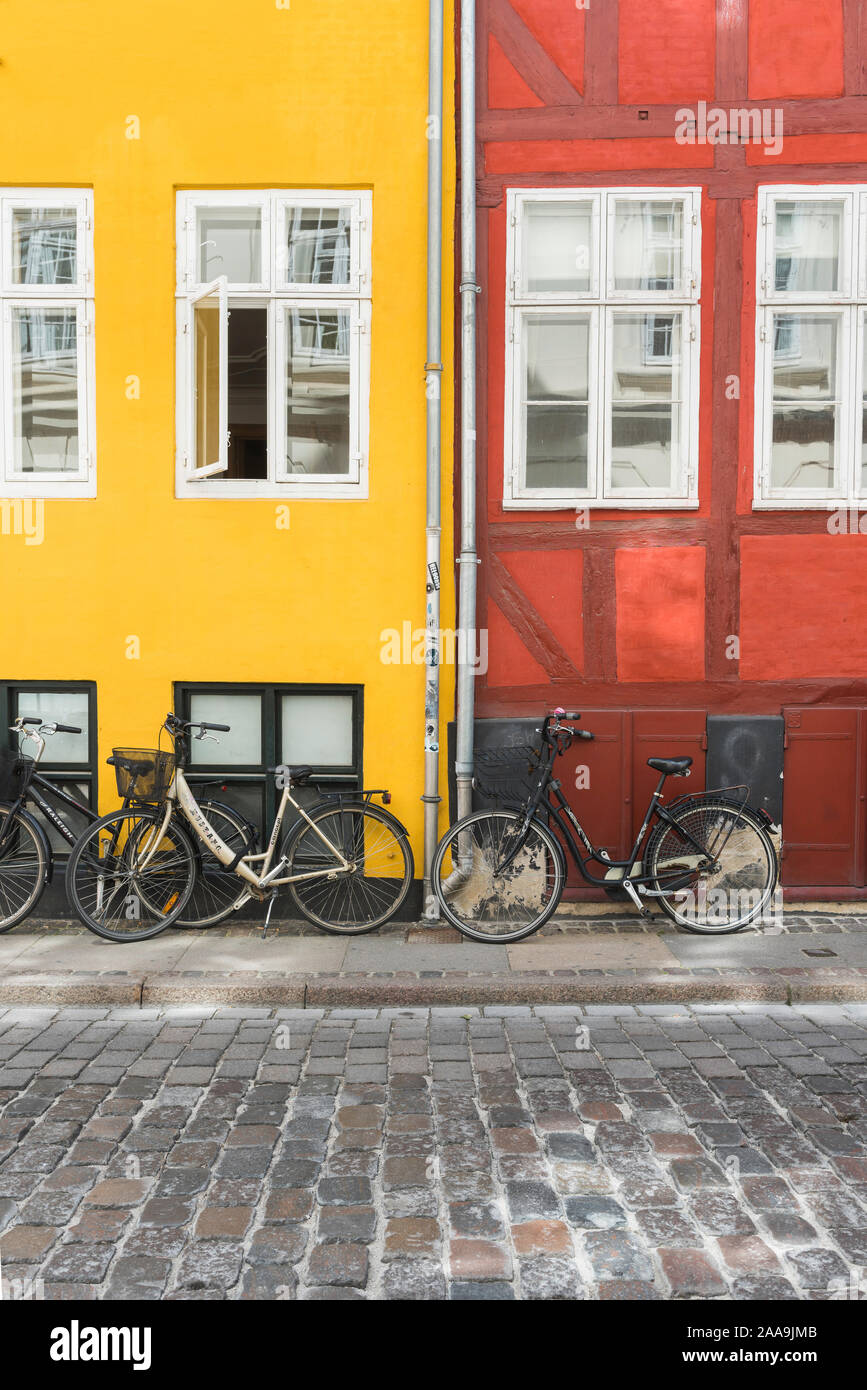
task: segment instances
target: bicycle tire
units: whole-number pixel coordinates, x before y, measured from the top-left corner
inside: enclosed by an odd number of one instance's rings
[[[441,839],[435,853],[431,870],[431,883],[443,914],[463,935],[475,941],[505,944],[520,940],[539,930],[552,916],[560,902],[566,878],[566,866],[562,848],[550,830],[538,819],[531,820],[530,831],[541,843],[551,863],[545,865],[544,885],[538,881],[538,853],[531,840],[526,841],[510,865],[498,876],[490,861],[494,854],[502,856],[504,837],[523,826],[524,812],[502,809],[476,811],[458,821]],[[498,909],[491,923],[493,930],[483,930],[480,923],[499,904],[506,910],[518,913],[522,902],[532,914],[529,921],[504,931]],[[462,834],[468,837],[467,845],[454,851],[452,872],[443,877],[446,856]],[[462,870],[457,866],[471,858],[472,866],[463,879],[447,890],[446,883]],[[477,845],[475,829],[488,824],[488,834],[481,830]],[[522,877],[525,884],[522,894],[515,886]],[[528,875],[536,875],[534,908],[534,884]],[[503,822],[500,834],[494,822]],[[491,891],[485,894],[485,887],[489,882]],[[471,912],[475,912],[476,920],[470,920]]]
[[[726,869],[720,868],[714,876],[697,869],[691,846],[664,821],[658,821],[649,839],[644,860],[644,872],[653,877],[653,888],[663,893],[654,899],[668,916],[685,930],[698,935],[726,935],[742,930],[765,912],[777,885],[778,865],[775,847],[759,817],[747,807],[742,807],[721,797],[696,797],[672,813],[676,821],[713,854],[713,821],[730,823],[719,853],[726,858]],[[682,862],[683,875],[667,893],[665,874],[673,874]],[[720,916],[727,902],[735,911],[734,921]],[[718,913],[716,922],[705,915],[705,906]],[[680,905],[673,902],[681,894]]]
[[[26,810],[20,809],[13,816],[19,831],[12,830],[12,835],[23,832],[27,837],[30,848],[25,853],[33,855],[33,886],[27,890],[23,899],[16,904],[10,896],[13,890],[10,880],[15,873],[26,873],[29,862],[29,857],[18,865],[17,870],[12,870],[11,845],[7,851],[0,850],[0,933],[10,930],[32,912],[41,897],[47,882],[50,859],[49,847],[39,823]],[[10,806],[0,806],[0,835],[6,828],[6,818],[10,813]]]
[[[308,812],[310,818],[341,850],[347,859],[357,859],[360,845],[364,856],[361,866],[375,869],[373,874],[339,875],[330,880],[323,878],[288,885],[293,901],[306,919],[331,934],[358,936],[371,932],[392,918],[399,910],[405,900],[414,877],[414,861],[407,830],[393,815],[377,806],[362,802],[344,802],[340,804],[325,803]],[[283,851],[288,861],[286,873],[305,872],[325,853],[315,833],[303,819],[287,838]],[[343,885],[348,888],[342,899],[348,911],[363,902],[365,891],[372,910],[379,904],[381,909],[373,918],[350,923],[346,917],[337,918]],[[369,840],[371,822],[391,833],[391,839]],[[331,831],[321,823],[335,817],[345,818]],[[351,844],[347,839],[347,815],[354,818]],[[303,868],[299,857],[304,854]]]
[[[145,828],[162,825],[162,809],[132,807],[105,815],[87,827],[72,849],[66,871],[66,888],[70,906],[85,926],[104,939],[115,941],[140,941],[156,936],[178,919],[192,892],[196,869],[195,852],[188,833],[174,819],[166,833],[170,838],[169,857],[153,861],[140,869],[132,860]],[[138,929],[108,924],[141,921],[142,907],[155,919]],[[111,853],[99,854],[101,834],[103,847],[113,845]],[[106,906],[102,907],[107,882],[109,893]],[[135,882],[146,882],[147,888],[135,889]],[[100,908],[102,920],[94,912]],[[120,914],[121,901],[126,912]],[[114,915],[107,917],[110,906]],[[119,894],[125,888],[122,901]]]

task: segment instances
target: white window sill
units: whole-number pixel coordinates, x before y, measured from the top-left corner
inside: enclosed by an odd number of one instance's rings
[[[271,500],[288,503],[294,500],[348,500],[363,501],[368,500],[369,493],[367,483],[326,484],[300,483],[276,483],[264,480],[245,481],[241,480],[207,481],[197,482],[177,481],[175,495],[177,500],[199,499],[214,500],[241,500],[248,499]]]
[[[546,510],[551,511],[557,510],[573,512],[587,510],[634,510],[659,511],[697,509],[699,505],[699,499],[657,498],[624,498],[594,499],[578,497],[567,499],[533,498],[504,499],[502,503],[504,510],[511,511],[525,510],[532,511]]]
[[[92,499],[97,496],[96,479],[86,481],[79,479],[71,482],[20,481],[22,480],[0,481],[0,497],[11,500],[18,499],[26,499],[50,501]]]
[[[843,497],[838,498],[804,499],[754,499],[752,503],[752,511],[811,511],[828,514],[843,510],[867,510],[867,497],[856,500]]]

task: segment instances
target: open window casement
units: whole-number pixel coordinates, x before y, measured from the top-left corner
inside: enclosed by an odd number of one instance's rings
[[[220,277],[190,298],[187,330],[191,338],[190,353],[192,382],[193,432],[193,453],[187,456],[187,478],[192,481],[228,471],[229,434],[228,429],[228,286],[227,277]]]

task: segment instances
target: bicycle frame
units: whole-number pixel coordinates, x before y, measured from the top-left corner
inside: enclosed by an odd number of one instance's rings
[[[42,794],[36,788],[35,784],[49,791],[53,797],[91,823],[99,819],[98,813],[63,789],[56,786],[40,774],[34,772],[26,789],[19,798],[19,802],[26,806],[28,799],[34,803],[54,828],[72,847],[76,842],[76,835]]]
[[[292,796],[289,782],[285,785],[267,847],[264,851],[240,857],[226,845],[207,819],[198,804],[182,769],[178,767],[168,794],[165,817],[155,844],[148,853],[148,859],[155,851],[169,822],[173,801],[177,801],[185,817],[199,838],[226,867],[232,869],[248,886],[247,897],[242,897],[236,905],[240,906],[250,896],[261,896],[265,890],[285,884],[352,872],[352,867],[340,851],[319,828],[299,803]],[[335,867],[291,875],[281,874],[286,862],[284,857],[272,868],[272,864],[286,811],[290,804],[313,830],[335,859]],[[261,865],[258,873],[251,867],[253,863]]]
[[[549,743],[550,751],[535,790],[528,804],[522,806],[524,818],[516,843],[497,866],[497,872],[502,872],[519,853],[525,842],[533,820],[541,809],[554,821],[577,868],[585,881],[595,887],[609,888],[620,885],[636,902],[638,885],[644,888],[643,896],[658,896],[659,892],[643,886],[656,881],[658,876],[634,872],[641,846],[654,816],[675,828],[682,839],[693,847],[702,861],[713,862],[706,849],[678,823],[661,801],[666,775],[662,775],[655,790],[652,794],[629,856],[624,860],[612,859],[604,852],[596,849],[564,795],[559,780],[551,777],[555,750]],[[587,865],[592,862],[605,866],[606,876],[598,877],[588,872]],[[673,880],[684,881],[683,870],[676,870],[670,876]],[[619,877],[607,878],[607,872],[613,869],[623,870]],[[587,853],[582,856],[579,842]]]

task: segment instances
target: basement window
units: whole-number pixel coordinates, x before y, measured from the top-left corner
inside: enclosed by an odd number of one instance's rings
[[[249,684],[180,682],[175,685],[175,711],[184,719],[229,724],[230,732],[217,735],[219,742],[191,740],[188,778],[196,793],[230,803],[261,829],[272,825],[282,792],[268,766],[302,764],[314,767],[314,785],[298,788],[292,795],[303,804],[313,804],[329,792],[355,793],[362,785],[363,745],[363,687],[354,685]]]
[[[220,497],[367,497],[368,404],[370,360],[370,194],[364,194],[272,191],[178,195],[178,419],[177,495]]]

